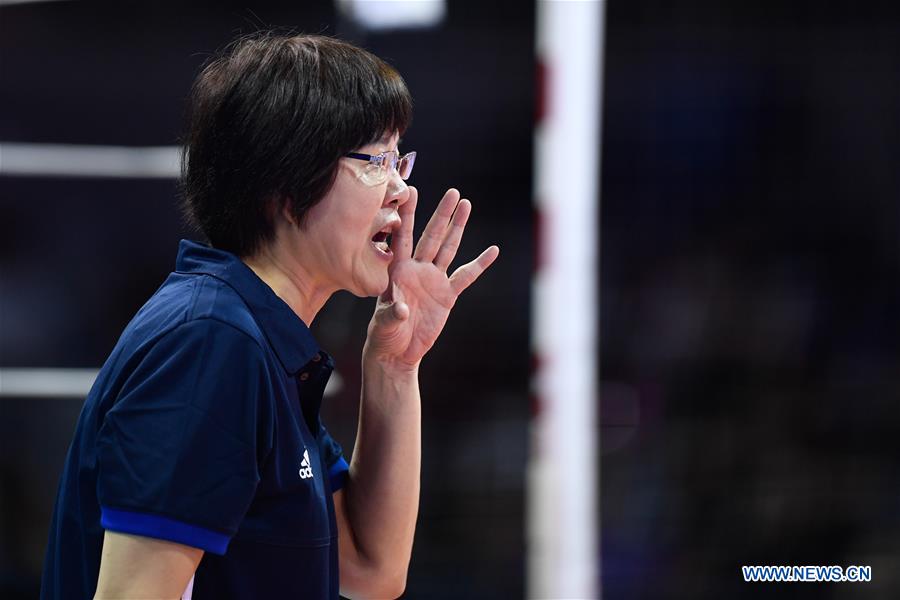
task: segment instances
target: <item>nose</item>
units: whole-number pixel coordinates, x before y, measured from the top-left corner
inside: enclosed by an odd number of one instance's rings
[[[408,201],[410,193],[409,188],[404,180],[400,176],[396,170],[393,170],[389,178],[385,199],[385,204],[389,205],[394,204],[398,207],[404,204]]]

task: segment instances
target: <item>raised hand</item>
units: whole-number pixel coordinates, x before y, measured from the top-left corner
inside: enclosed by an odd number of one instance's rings
[[[472,206],[468,200],[461,200],[458,190],[451,189],[446,192],[427,225],[413,253],[413,225],[418,193],[414,187],[410,187],[410,199],[398,209],[403,224],[392,240],[393,260],[389,268],[390,282],[387,290],[379,297],[373,317],[369,325],[365,351],[367,356],[398,369],[415,369],[439,336],[459,295],[475,281],[498,257],[500,248],[491,245],[474,260],[459,267],[449,277],[447,271],[457,252]]]

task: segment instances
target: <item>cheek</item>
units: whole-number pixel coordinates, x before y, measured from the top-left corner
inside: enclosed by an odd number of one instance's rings
[[[337,225],[347,238],[352,238],[358,243],[362,241],[370,241],[376,227],[381,206],[381,199],[370,194],[366,195],[358,194],[353,202],[346,204],[341,215],[340,221]]]
[[[311,209],[310,218],[318,229],[319,235],[329,251],[331,263],[339,263],[355,262],[358,255],[368,250],[369,243],[382,205],[385,192],[384,186],[368,187],[342,173],[329,195]]]
[[[361,261],[366,259],[366,254],[370,249],[371,236],[375,217],[371,217],[361,210],[354,213],[343,213],[337,218],[330,220],[323,230],[324,241],[329,251],[331,261],[342,270],[351,269],[360,265]]]

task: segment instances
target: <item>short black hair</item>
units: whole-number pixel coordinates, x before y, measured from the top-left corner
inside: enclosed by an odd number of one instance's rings
[[[181,192],[185,215],[206,237],[211,245],[243,257],[252,255],[274,237],[274,215],[287,203],[297,223],[303,224],[306,212],[328,192],[335,180],[339,158],[379,139],[386,133],[405,132],[412,118],[412,101],[404,80],[395,69],[374,55],[345,41],[318,35],[297,35],[265,30],[233,41],[209,60],[193,84],[188,107],[186,135],[183,141]]]

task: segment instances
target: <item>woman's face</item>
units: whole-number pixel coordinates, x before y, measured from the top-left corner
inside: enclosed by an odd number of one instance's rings
[[[388,270],[394,256],[383,240],[386,231],[396,231],[400,224],[397,208],[409,199],[409,190],[394,170],[382,184],[372,185],[360,177],[368,166],[365,161],[349,158],[341,158],[335,183],[323,199],[310,209],[306,216],[303,248],[299,249],[316,265],[316,276],[337,288],[347,290],[359,297],[377,296],[386,290],[389,283]],[[355,151],[372,155],[391,150],[397,150],[398,137],[396,133]]]

